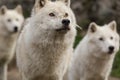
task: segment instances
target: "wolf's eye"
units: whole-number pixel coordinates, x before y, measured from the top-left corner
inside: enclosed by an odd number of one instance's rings
[[[68,17],[68,13],[65,13],[64,17]]]
[[[9,22],[11,22],[11,19],[6,20]]]
[[[98,39],[101,41],[105,40],[101,37]]]
[[[54,17],[56,15],[54,13],[50,13],[49,16]]]
[[[113,37],[110,37],[111,40],[113,40]]]

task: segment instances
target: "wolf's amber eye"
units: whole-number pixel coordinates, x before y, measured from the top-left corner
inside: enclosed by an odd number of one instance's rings
[[[68,17],[68,13],[65,13],[64,17]]]
[[[6,20],[9,22],[11,22],[11,19]]]
[[[49,16],[54,17],[56,15],[54,13],[50,13]]]
[[[110,37],[111,40],[113,40],[113,37]]]
[[[101,41],[105,40],[101,37],[98,39]]]

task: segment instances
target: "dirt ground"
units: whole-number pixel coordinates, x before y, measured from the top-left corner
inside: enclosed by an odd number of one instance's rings
[[[20,77],[20,76],[17,69],[13,69],[9,71],[8,74],[8,80],[21,80]]]
[[[8,80],[21,80],[17,69],[11,69],[10,71],[9,69],[8,76]],[[109,80],[120,80],[120,79],[112,77],[111,76]]]
[[[120,80],[120,79],[112,77],[108,80]]]

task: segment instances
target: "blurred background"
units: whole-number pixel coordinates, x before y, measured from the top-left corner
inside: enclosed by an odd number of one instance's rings
[[[89,23],[94,21],[95,22],[100,25],[102,25],[108,23],[113,20],[116,20],[118,25],[118,31],[120,34],[120,26],[119,28],[120,24],[120,0],[72,0],[71,6],[76,15],[78,24],[83,28],[83,31],[80,31],[78,28],[78,34],[76,38],[75,47],[82,38],[85,34],[88,27]],[[4,5],[8,5],[6,6],[11,9],[15,8],[18,4],[21,4],[23,8],[23,12],[25,17],[26,18],[30,16],[30,13],[34,3],[34,0],[0,0],[0,6]],[[111,75],[113,77],[114,77],[116,78],[111,80],[120,80],[119,77],[120,79],[120,52],[118,52],[118,54],[116,56],[115,63],[114,61],[113,69]],[[18,80],[19,74],[18,74],[16,69],[15,68],[15,58],[10,65],[9,70],[9,79],[7,80]],[[15,78],[15,79],[13,78],[14,76]]]

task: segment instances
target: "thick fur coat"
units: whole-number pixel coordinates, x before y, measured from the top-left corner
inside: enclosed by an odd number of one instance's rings
[[[40,8],[36,10],[33,10],[34,15],[29,19],[29,21],[22,32],[18,41],[17,48],[17,64],[23,80],[62,80],[63,76],[66,71],[68,65],[69,59],[70,59],[73,52],[73,45],[76,33],[75,24],[76,26],[76,21],[73,13],[69,6],[70,5],[70,1],[68,0],[64,1],[64,0],[53,2],[46,0],[37,0],[35,5],[36,6],[36,4],[39,5],[37,8],[39,7]],[[69,25],[65,26],[63,24],[63,20],[66,19],[70,21]]]
[[[68,76],[69,80],[108,80],[108,78],[110,74],[112,67],[114,58],[116,54],[119,49],[119,36],[116,30],[116,22],[114,21],[106,25],[102,26],[98,26],[97,24],[93,23],[90,24],[88,31],[86,35],[81,42],[80,42],[75,50],[75,52],[70,66],[68,72]]]
[[[6,80],[6,76],[7,78],[6,74],[7,68],[7,64],[10,62],[14,55],[15,51],[16,43],[19,31],[20,31],[23,23],[24,19],[22,12],[22,9],[20,5],[18,6],[14,9],[7,9],[7,7],[6,6],[2,6],[0,10],[0,80]]]

